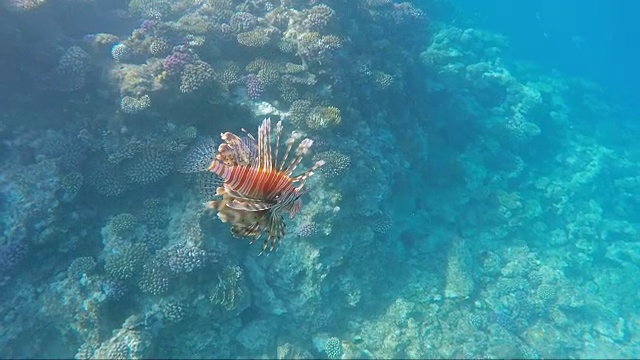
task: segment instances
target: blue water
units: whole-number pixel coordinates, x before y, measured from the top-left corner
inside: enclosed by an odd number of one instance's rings
[[[639,81],[634,2],[575,1],[207,0],[0,0],[0,358],[278,358],[383,359],[468,358],[636,358],[640,351],[639,159],[636,95]]]
[[[582,1],[576,0],[511,1],[507,0],[484,1],[480,2],[474,1],[457,0],[453,2],[466,14],[473,14],[474,20],[486,28],[491,29],[509,36],[513,55],[519,58],[534,61],[542,66],[558,69],[568,76],[578,76],[588,78],[599,83],[615,96],[622,99],[630,108],[635,105],[640,77],[640,73],[636,65],[640,59],[640,55],[634,45],[640,35],[640,31],[635,24],[639,5],[631,1],[612,3],[607,1],[593,0]]]

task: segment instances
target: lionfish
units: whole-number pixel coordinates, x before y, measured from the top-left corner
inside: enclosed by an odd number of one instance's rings
[[[259,127],[257,140],[243,129],[246,136],[241,137],[229,132],[221,133],[222,142],[217,149],[217,153],[206,155],[207,150],[201,148],[198,155],[192,155],[200,164],[195,168],[215,174],[214,183],[216,199],[205,203],[207,207],[216,210],[218,218],[223,222],[231,224],[231,232],[236,237],[249,238],[252,244],[265,235],[260,254],[266,250],[273,251],[286,234],[286,226],[282,214],[287,211],[292,219],[301,210],[302,204],[301,197],[309,190],[304,188],[306,182],[316,169],[325,164],[323,160],[316,161],[309,169],[297,175],[293,175],[304,157],[308,154],[313,143],[311,139],[306,138],[299,142],[294,151],[294,146],[302,136],[299,132],[293,131],[284,144],[285,149],[280,160],[279,156],[282,128],[281,120],[275,125],[275,145],[272,146],[272,134],[271,119],[265,118]],[[207,158],[211,161],[205,169],[204,162]]]

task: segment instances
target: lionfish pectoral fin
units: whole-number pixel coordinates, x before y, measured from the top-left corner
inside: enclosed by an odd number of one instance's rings
[[[217,174],[209,172],[202,172],[197,174],[197,183],[199,194],[206,200],[210,200],[219,198],[220,194],[218,190],[223,183],[223,179],[218,176]]]
[[[221,138],[225,141],[218,147],[218,155],[215,157],[229,166],[252,166],[256,161],[257,155],[257,151],[255,143],[251,138],[245,137],[240,137],[232,133],[229,132],[221,134]]]
[[[188,173],[204,172],[208,170],[215,158],[216,146],[214,139],[207,137],[201,137],[184,153],[176,168],[177,172]]]
[[[256,201],[244,201],[235,199],[227,203],[227,206],[235,210],[248,211],[260,211],[267,210],[273,207],[275,205],[264,202]]]

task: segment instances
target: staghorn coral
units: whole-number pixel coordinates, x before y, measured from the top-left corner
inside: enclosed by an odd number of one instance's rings
[[[340,124],[341,120],[340,110],[338,108],[331,106],[318,106],[311,110],[306,121],[306,125],[310,128],[316,130],[324,129],[330,126],[334,126]]]
[[[183,93],[190,93],[210,87],[215,82],[215,73],[212,67],[208,63],[198,60],[193,63],[186,65],[182,73],[180,81],[180,91]]]

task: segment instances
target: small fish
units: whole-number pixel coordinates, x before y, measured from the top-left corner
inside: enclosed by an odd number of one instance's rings
[[[221,134],[223,142],[206,170],[216,175],[218,179],[209,177],[210,181],[215,181],[217,199],[205,203],[209,208],[215,209],[220,220],[231,225],[232,234],[237,237],[249,238],[252,244],[266,234],[260,254],[268,248],[272,252],[286,234],[286,227],[282,213],[287,212],[293,219],[302,207],[301,197],[309,190],[304,188],[306,182],[316,169],[324,165],[325,161],[319,160],[307,170],[297,175],[293,175],[304,157],[308,154],[313,143],[311,139],[305,138],[299,142],[301,134],[294,131],[284,143],[285,150],[280,160],[279,153],[283,125],[279,121],[275,127],[275,146],[272,146],[272,135],[271,120],[266,118],[259,127],[257,141],[251,134],[241,137],[229,132]],[[194,152],[203,155],[210,146],[205,145]],[[199,171],[202,162],[198,160],[196,167]]]

